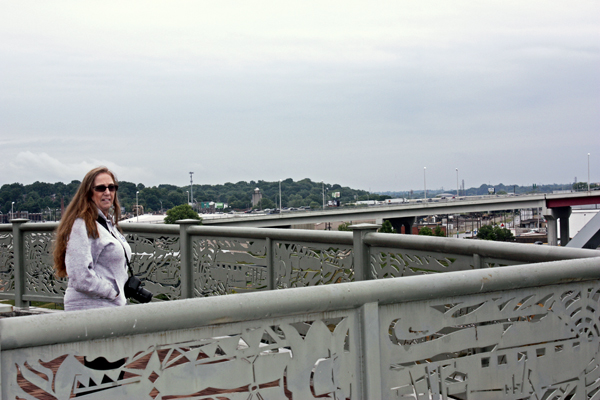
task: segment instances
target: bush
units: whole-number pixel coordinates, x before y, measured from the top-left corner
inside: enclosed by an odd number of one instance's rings
[[[388,220],[384,220],[382,224],[382,227],[377,231],[380,233],[397,233],[397,232],[393,227],[390,221]]]
[[[171,209],[167,211],[167,215],[164,220],[165,224],[175,224],[177,220],[190,219],[194,219],[202,221],[202,219],[197,212],[193,210],[191,206],[187,204],[176,206]]]
[[[514,241],[515,237],[509,229],[503,228],[496,225],[483,225],[479,230],[477,234],[477,238],[482,240],[503,241]]]
[[[338,227],[338,231],[352,231],[349,227],[351,224],[351,222],[342,222]]]
[[[434,234],[430,227],[424,227],[420,229],[418,233],[419,235],[434,236]]]

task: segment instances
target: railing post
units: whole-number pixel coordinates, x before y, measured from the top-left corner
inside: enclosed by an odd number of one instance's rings
[[[357,281],[368,280],[373,279],[369,266],[370,266],[370,254],[368,246],[364,244],[363,238],[369,233],[376,232],[382,225],[374,224],[357,224],[349,227],[353,232],[353,242],[354,264],[354,280]]]
[[[180,224],[180,254],[181,270],[180,274],[181,278],[181,299],[193,298],[194,296],[193,257],[191,237],[188,232],[189,227],[200,223],[200,221],[193,219],[177,220],[176,223]]]
[[[276,289],[276,277],[274,263],[273,264],[274,256],[273,242],[270,237],[266,237],[266,257],[267,279],[267,286],[268,290],[272,290]]]
[[[483,268],[483,262],[482,257],[478,254],[474,253],[473,256],[474,269],[479,269]]]
[[[381,380],[380,336],[379,311],[378,302],[373,302],[362,305],[359,310],[359,317],[361,329],[361,342],[362,348],[361,353],[362,361],[361,363],[362,367],[363,399],[382,399]]]
[[[29,308],[29,302],[23,300],[23,296],[26,292],[25,271],[25,261],[24,242],[23,233],[21,229],[21,225],[29,221],[28,219],[12,219],[13,236],[14,271],[15,282],[14,280],[15,288],[15,306],[22,308]]]

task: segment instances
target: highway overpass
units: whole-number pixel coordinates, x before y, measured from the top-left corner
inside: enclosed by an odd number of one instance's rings
[[[345,207],[314,211],[284,212],[280,214],[260,215],[227,215],[227,218],[207,219],[203,220],[204,225],[236,226],[241,227],[290,227],[295,225],[342,221],[360,221],[378,219],[390,220],[395,227],[413,225],[415,217],[433,215],[447,215],[508,210],[541,208],[544,216],[548,222],[548,244],[558,244],[557,220],[561,219],[561,231],[566,230],[567,234],[560,237],[568,237],[568,218],[572,206],[579,205],[600,204],[600,191],[585,192],[522,195],[518,196],[510,195],[502,195],[467,197],[460,197],[456,199],[430,199],[420,202],[416,200],[402,204],[381,205],[365,207]]]

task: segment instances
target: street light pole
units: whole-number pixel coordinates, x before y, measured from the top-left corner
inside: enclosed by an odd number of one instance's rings
[[[426,167],[424,167],[424,199],[427,200],[427,196],[426,183]]]
[[[192,176],[194,172],[189,172],[190,176],[190,198],[192,205],[192,209],[193,207],[193,183]]]
[[[280,178],[279,183],[279,210],[280,216],[282,211],[281,192],[281,182],[282,182]]]
[[[139,206],[138,197],[139,191],[136,191],[136,222],[139,222]]]
[[[12,220],[13,218],[14,220],[14,204],[15,204],[14,200],[11,204],[11,222]]]
[[[590,192],[590,153],[587,154],[588,158],[588,180],[587,184],[588,188],[588,192]]]
[[[458,172],[458,168],[456,168],[456,175],[457,191],[457,199],[459,195],[459,183]]]
[[[323,184],[322,188],[323,198],[323,211],[325,208],[325,196],[324,181],[322,181],[322,186]]]

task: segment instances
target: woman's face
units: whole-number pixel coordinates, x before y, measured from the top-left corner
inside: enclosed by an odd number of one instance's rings
[[[100,173],[95,178],[92,190],[92,200],[103,213],[108,217],[108,212],[114,202],[115,192],[111,192],[107,187],[103,192],[97,192],[94,188],[101,185],[107,186],[115,184],[110,174],[106,173]]]

